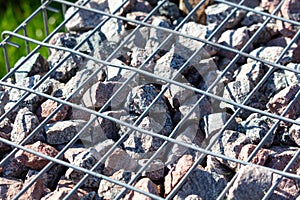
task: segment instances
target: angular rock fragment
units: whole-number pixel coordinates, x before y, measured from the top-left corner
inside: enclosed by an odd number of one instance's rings
[[[16,142],[14,143],[19,143],[23,141],[40,123],[37,117],[31,112],[26,108],[22,108],[24,109],[20,109],[18,113],[14,122],[13,129],[11,133],[11,141]],[[45,140],[42,129],[38,130],[35,134],[28,142],[33,143],[37,141],[43,141]]]
[[[279,0],[261,0],[260,8],[261,6],[262,8],[270,13],[274,13],[273,12],[281,1]]]
[[[197,195],[198,198],[203,199],[216,199],[221,192],[225,187],[227,183],[223,178],[214,175],[210,173],[205,171],[202,167],[197,167],[199,168],[194,169],[190,175],[187,179],[185,183],[178,192],[174,199],[180,200],[184,200],[187,196],[192,195]],[[211,183],[209,184],[206,183]]]
[[[126,31],[125,27],[120,19],[110,18],[102,27],[101,25],[101,30],[106,37],[108,41],[113,42],[114,42],[117,44],[119,44],[124,38],[128,33],[128,31]],[[110,1],[107,2],[110,4]]]
[[[231,158],[235,158],[237,159],[243,146],[250,143],[250,142],[247,136],[241,133],[235,131],[225,130],[221,135],[216,144],[212,147],[212,151],[216,153],[221,154],[227,156]],[[220,162],[221,163],[225,165],[231,169],[236,170],[238,163],[226,160],[219,158],[217,158]]]
[[[117,171],[121,170],[119,169],[123,169],[126,171],[130,171],[134,172],[136,169],[136,168],[138,165],[137,161],[132,158],[123,150],[119,148],[117,148],[113,153],[109,155],[105,162],[105,167],[103,173],[108,176],[110,176]]]
[[[99,82],[95,84],[85,92],[82,98],[82,102],[84,106],[90,108],[94,109],[98,109],[104,106],[105,104],[116,91],[121,87],[122,83],[118,82]],[[111,103],[114,107],[118,108],[126,98],[128,94],[128,88],[125,87],[122,92],[121,92],[113,99]]]
[[[233,184],[229,191],[228,198],[229,199],[246,199],[244,198],[251,199],[262,199],[264,196],[266,191],[271,187],[272,181],[273,173],[265,169],[255,167],[251,166],[244,166],[246,167],[242,167],[237,178]]]
[[[70,31],[84,31],[92,29],[98,25],[104,18],[104,16],[100,14],[88,11],[82,9],[66,23],[66,28]],[[88,2],[85,6],[88,8],[94,9],[102,11],[108,11],[108,1],[106,0],[95,0]],[[76,10],[76,8],[74,7],[70,7],[65,14],[65,18],[69,18]],[[80,0],[75,3],[79,5],[80,5],[84,2]]]
[[[280,176],[282,179],[273,193],[270,198],[275,199],[299,199],[299,186],[294,179],[286,178],[288,177],[283,177],[279,175],[274,173],[273,176],[273,184],[274,184]]]
[[[218,174],[216,175],[224,179],[229,182],[233,176],[234,174],[234,172],[227,167],[220,163],[220,162],[217,158],[210,155],[209,156],[208,154],[206,163],[205,171],[209,172],[213,174]]]
[[[165,167],[164,163],[160,160],[154,160],[147,166],[145,171],[143,171],[142,176],[146,176],[147,177],[153,181],[158,181],[164,178],[164,173]],[[143,159],[138,161],[138,163],[142,168],[145,165],[148,160],[149,159]]]
[[[294,102],[290,109],[285,116],[286,117],[293,119],[298,116],[300,105],[300,100],[299,98],[295,99],[295,96],[298,91],[299,91],[300,87],[298,84],[294,84],[296,85],[292,85],[282,90],[278,93],[271,99],[270,100],[267,105],[268,111],[275,114],[280,115],[285,111],[288,105],[291,101],[295,101]]]
[[[45,127],[44,125],[44,129],[46,134],[46,139],[47,143],[52,144],[63,144],[69,142],[83,127],[86,123],[86,121],[82,120],[69,120],[65,121],[60,121],[48,124]]]
[[[209,24],[215,24],[219,25],[232,11],[235,8],[226,4],[218,3],[206,7],[208,8],[205,10],[206,16],[206,23]],[[227,29],[233,28],[236,24],[237,25],[244,16],[246,11],[238,9],[235,13],[227,22],[224,27]]]
[[[19,162],[15,159],[13,158],[11,158],[7,160],[3,166],[2,171],[3,169],[3,177],[10,178],[23,179],[25,178],[27,173],[29,169],[28,167],[23,164]]]
[[[13,128],[13,124],[10,119],[6,117],[6,118],[3,119],[0,123],[0,131],[6,134],[11,134],[11,132]]]
[[[244,26],[251,26],[251,25],[259,23],[263,23],[266,19],[266,17],[259,14],[257,14],[253,12],[247,12],[247,14],[246,14],[241,22],[241,25]],[[254,9],[257,11],[263,12],[263,9],[260,7],[255,7]],[[246,1],[249,2],[253,2],[251,1]]]
[[[49,162],[50,161],[45,158],[43,158],[37,155],[29,153],[29,152],[23,150],[19,150],[15,155],[15,159],[19,162],[30,168],[35,169],[41,169],[46,166]],[[38,152],[47,156],[54,157],[58,154],[58,151],[54,148],[51,146],[46,144],[39,141],[35,143],[30,145],[25,145],[25,147]]]
[[[141,179],[133,186],[148,193],[155,194],[153,195],[158,195],[158,192],[157,185],[156,185],[148,178],[143,178]],[[151,200],[152,198],[146,196],[140,193],[136,192],[132,190],[125,196],[124,200],[138,200],[140,199]]]
[[[64,156],[65,159],[71,163],[73,163],[76,156],[86,150],[86,148],[82,147],[72,147],[70,148],[69,148],[65,151]]]
[[[175,3],[168,1],[164,3],[159,9],[159,11],[160,15],[165,16],[166,16],[171,19],[174,20],[178,19],[180,17],[180,13],[179,9]],[[183,1],[180,1],[180,3],[183,3]]]
[[[187,172],[190,168],[194,162],[193,159],[194,158],[190,155],[184,155],[178,160],[177,164],[174,167],[173,166],[165,177],[164,184],[165,195],[168,195],[176,185]]]
[[[15,65],[15,67],[19,67],[18,68],[15,73],[15,78],[17,83],[21,81],[26,77],[29,77],[37,74],[42,75],[49,70],[49,65],[46,59],[41,56],[40,53],[34,53],[24,64],[25,57],[23,57],[20,59],[18,61]],[[23,63],[20,67],[18,66],[22,63]]]
[[[300,148],[300,126],[296,124],[294,124],[290,127],[289,132],[289,134],[288,134],[291,140],[294,141]],[[299,121],[300,120],[298,117],[297,121]]]
[[[200,0],[190,0],[186,1],[184,0],[180,0],[179,3],[179,9],[185,13],[185,14],[189,14],[197,5],[197,4],[201,2]],[[210,2],[209,0],[208,0],[204,2],[197,10],[192,17],[192,20],[196,22],[204,24],[205,18],[205,9]]]
[[[91,35],[91,32],[93,31],[88,31],[83,33],[77,38],[76,39],[78,44],[81,44],[80,49],[79,47],[78,51],[91,55],[92,52],[100,46],[101,46],[102,42],[103,44],[107,39],[104,33],[101,32],[103,31],[96,31],[95,33]]]
[[[160,56],[156,55],[146,63],[145,62],[152,53],[152,49],[147,47],[147,48],[144,49],[140,48],[133,48],[132,51],[133,51],[131,57],[132,57],[130,65],[136,68],[140,68],[149,72],[153,72],[155,63],[156,61],[159,57]],[[143,67],[140,66],[143,65]],[[140,76],[142,76],[141,74]]]
[[[44,187],[43,180],[42,178],[38,178],[26,191],[20,198],[21,199],[41,199],[42,196],[45,189]],[[25,186],[34,178],[36,177],[34,176],[32,176],[25,180],[24,185]]]
[[[1,198],[6,199],[13,199],[19,192],[22,188],[23,187],[23,183],[20,181],[15,179],[11,179],[0,177],[0,194]]]
[[[236,70],[234,74],[235,78],[235,80],[240,80],[247,79],[249,80],[256,85],[261,79],[264,75],[265,67],[262,63],[258,62],[254,62],[256,63],[248,63],[243,65]]]
[[[272,126],[275,122],[271,118],[264,116],[263,116],[259,118],[255,118],[249,121],[247,121],[242,125],[244,125],[244,129],[246,133],[246,136],[250,139],[251,143],[258,144],[259,144],[271,128]],[[275,131],[271,132],[273,133],[270,133],[264,142],[264,146],[266,147],[270,147],[272,144],[274,140],[275,136]]]
[[[264,29],[263,28],[253,42],[254,45],[257,45],[262,46],[262,44],[268,43],[272,38],[278,34],[278,29],[275,23],[270,23],[266,25]],[[248,28],[248,30],[251,38],[255,33],[256,35],[257,30],[263,25],[260,23],[256,24],[254,24]],[[275,44],[274,46],[276,46]]]
[[[266,164],[268,157],[269,159],[270,150],[262,148],[255,154],[255,155],[251,160],[250,162],[255,164],[264,166]],[[243,146],[239,154],[238,159],[245,161],[246,161],[250,158],[249,157],[255,149],[257,146],[252,144],[248,144],[244,146]]]
[[[107,199],[114,199],[119,193],[124,188],[121,186],[116,184],[109,181],[107,181],[103,179],[103,180],[100,181],[100,184],[98,190],[98,194],[100,198]],[[125,171],[121,169],[113,174],[113,175],[109,177],[111,178],[118,181],[119,181],[123,183],[128,183],[135,174],[132,172]]]
[[[80,153],[75,157],[73,162],[70,164],[87,169],[91,169],[97,162],[100,158],[99,157],[99,153],[94,148],[90,148]],[[65,175],[67,179],[71,180],[76,183],[77,182],[81,180],[85,174],[84,172],[78,171],[72,168],[70,168],[66,171]],[[98,177],[89,176],[86,180],[83,185],[86,187],[92,188],[96,188],[99,186],[100,180]],[[100,173],[101,173],[103,168],[103,164],[101,164],[95,171],[94,169],[95,172]]]
[[[57,102],[49,99],[42,103],[37,112],[37,116],[39,117],[40,121],[42,121],[50,115],[56,109],[57,109],[60,104]],[[66,105],[63,105],[54,115],[48,122],[48,123],[52,123],[57,121],[61,121],[65,119],[68,114],[69,110],[70,110],[70,106]]]

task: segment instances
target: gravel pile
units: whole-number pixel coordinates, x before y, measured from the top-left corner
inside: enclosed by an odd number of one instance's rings
[[[0,137],[50,157],[56,157],[69,143],[73,142],[59,159],[65,162],[98,173],[122,183],[129,183],[140,190],[163,197],[169,195],[201,155],[198,151],[178,144],[170,143],[163,146],[165,141],[162,137],[170,136],[191,146],[204,148],[211,144],[211,152],[282,171],[300,148],[300,126],[265,116],[213,98],[209,98],[187,88],[192,87],[210,92],[223,98],[241,104],[252,94],[257,85],[262,85],[247,102],[247,106],[300,121],[300,99],[295,97],[300,88],[300,74],[275,68],[262,84],[262,80],[272,67],[270,63],[276,63],[296,70],[300,69],[300,40],[296,41],[282,57],[282,53],[300,27],[272,18],[263,30],[259,30],[268,17],[256,13],[238,9],[221,29],[210,40],[225,46],[246,52],[269,63],[261,62],[241,56],[237,58],[235,53],[182,36],[174,35],[170,38],[168,32],[159,29],[142,26],[133,33],[138,24],[111,18],[85,42],[85,39],[97,25],[108,18],[103,15],[81,10],[66,23],[67,33],[57,33],[48,43],[62,47],[72,48],[83,42],[77,51],[117,65],[141,69],[163,78],[173,79],[186,86],[169,85],[162,79],[141,74],[135,75],[133,71],[104,65],[80,56],[52,48],[48,59],[37,53],[16,70],[15,77],[7,80],[15,85],[31,88],[43,93],[101,113],[109,118],[99,117],[79,109],[33,94],[29,95],[13,109],[16,102],[26,93],[22,90],[0,86],[0,115],[9,111],[0,123]],[[245,165],[223,158],[207,155],[190,173],[175,195],[173,199],[216,199],[234,176],[234,181],[226,194],[226,199],[261,199],[280,176],[272,171],[255,166]],[[0,168],[0,199],[11,199],[48,164],[49,160],[19,149]],[[85,175],[84,172],[55,163],[22,194],[21,199],[63,199]],[[206,1],[178,31],[194,38],[208,39],[216,27],[221,24],[235,8],[225,4]],[[155,26],[174,30],[200,1],[194,0],[172,0],[165,3],[146,22]],[[104,178],[89,176],[72,195],[72,199],[113,199],[125,188]],[[152,0],[129,0],[115,15],[141,21],[162,1]],[[270,199],[299,199],[300,180],[283,177]],[[277,15],[282,17],[300,22],[300,0],[286,0]],[[113,0],[92,0],[85,6],[113,14],[121,1]],[[273,13],[280,1],[256,0],[245,2],[244,6],[268,13]],[[122,199],[152,199],[134,190],[124,192]],[[14,148],[0,141],[0,160],[4,159]],[[300,176],[300,158],[297,158],[287,171]],[[210,87],[233,59],[236,60],[215,87]],[[38,87],[33,86],[50,70],[62,62]],[[131,128],[121,121],[157,135],[151,135]],[[77,8],[69,7],[64,17],[70,16]],[[263,140],[262,146],[254,156],[248,158]],[[116,53],[112,54],[125,40],[129,41]],[[261,31],[254,41],[248,44],[257,31]],[[186,118],[177,131],[172,130]],[[194,50],[203,47],[193,58]],[[154,160],[147,162],[158,151]],[[141,173],[137,173],[142,167],[146,169]],[[232,123],[226,123],[233,116]],[[235,4],[240,1],[229,0]],[[21,58],[16,66],[25,59]],[[83,129],[89,122],[90,127]],[[72,140],[79,135],[78,140]],[[113,150],[106,154],[114,146]]]

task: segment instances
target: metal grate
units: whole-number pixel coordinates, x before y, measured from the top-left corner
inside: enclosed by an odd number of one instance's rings
[[[133,20],[116,14],[129,0],[123,1],[113,14],[106,12],[86,7],[89,0],[82,1],[80,5],[63,0],[55,0],[51,1],[43,1],[41,6],[18,27],[13,32],[5,30],[2,34],[2,41],[0,45],[3,49],[8,73],[1,80],[0,85],[25,91],[20,99],[0,117],[1,122],[17,108],[31,93],[57,102],[61,104],[45,119],[19,144],[0,137],[0,142],[10,145],[13,149],[0,160],[0,166],[5,165],[15,154],[20,149],[26,151],[51,161],[31,180],[21,190],[13,199],[17,199],[23,194],[44,174],[55,164],[61,165],[81,172],[85,174],[64,198],[68,200],[84,183],[89,177],[93,176],[119,185],[123,188],[114,199],[119,199],[125,196],[128,191],[135,191],[154,199],[172,199],[191,175],[193,171],[199,164],[203,163],[208,155],[243,165],[251,165],[281,175],[265,194],[264,199],[269,199],[274,192],[282,177],[285,177],[300,181],[300,176],[289,172],[290,167],[299,159],[300,152],[299,148],[284,170],[279,170],[255,164],[250,162],[263,147],[270,135],[274,134],[277,127],[283,122],[300,125],[300,122],[285,116],[299,97],[300,91],[297,92],[294,98],[280,116],[251,106],[249,103],[275,71],[279,69],[299,74],[299,71],[281,64],[282,59],[298,38],[300,31],[297,32],[281,53],[275,62],[269,61],[246,53],[248,48],[252,45],[269,23],[273,20],[278,20],[300,26],[300,22],[283,18],[276,15],[285,1],[280,2],[272,14],[253,9],[243,5],[243,0],[238,4],[223,0],[215,0],[214,3],[223,3],[234,8],[221,23],[212,30],[209,36],[203,39],[180,32],[183,25],[185,25],[199,8],[207,2],[204,0],[200,1],[175,28],[166,28],[149,23],[149,19],[168,1],[162,0],[143,20]],[[199,153],[199,155],[191,167],[167,196],[162,197],[144,191],[138,188],[134,187],[134,183],[139,179],[150,164],[167,148],[169,144],[176,144]],[[233,158],[213,152],[212,148],[225,130],[233,124],[241,112],[246,110],[252,113],[257,113],[274,119],[274,123],[246,161]],[[135,131],[162,139],[164,141],[142,167],[135,172],[135,174],[127,184],[94,171],[128,138],[133,131]],[[65,104],[75,109],[80,110],[85,113],[89,113],[93,116],[84,126],[59,152],[54,158],[24,147],[39,131],[45,127],[50,120]],[[91,169],[86,169],[62,160],[64,153],[83,137],[85,133],[99,117],[104,118],[128,129],[97,162]],[[194,105],[172,130],[170,134],[165,136],[155,132],[144,130],[138,126],[146,115],[147,116],[155,104],[173,84],[201,96]],[[223,126],[206,145],[198,146],[182,141],[176,140],[179,130],[189,118],[193,111],[207,98],[215,101],[218,106],[220,102],[232,105],[237,108],[226,121]],[[144,110],[132,124],[102,113],[110,108],[111,104],[137,76],[147,77],[164,82],[165,86],[153,100],[149,106]],[[38,88],[69,58],[75,56],[98,63],[100,67],[95,70],[75,91],[63,100],[59,98],[39,92]],[[216,79],[204,90],[181,82],[176,79],[205,47],[215,47],[233,53],[234,57],[222,70]],[[269,67],[267,71],[241,103],[226,99],[219,93],[214,92],[222,80],[241,58],[250,58]],[[99,110],[91,109],[72,102],[72,98],[102,70],[108,67],[113,67],[122,70],[133,72],[104,104]],[[193,52],[178,70],[176,76],[169,78],[161,77],[144,69],[147,63],[173,42],[174,37],[182,37],[203,43],[201,47]],[[80,47],[94,35],[111,18],[119,19],[127,23],[137,24],[107,58],[103,60],[79,51]],[[159,30],[169,34],[138,68],[112,63],[112,59],[128,44],[133,36],[143,27]],[[263,23],[247,42],[240,50],[217,43],[213,38],[224,31],[224,27],[235,13],[240,10],[251,12],[265,17]],[[30,88],[19,86],[6,81],[15,75],[16,71],[34,55],[41,48],[46,48],[50,51],[54,49],[69,53],[44,74],[36,84]],[[89,32],[82,41],[73,48],[68,48],[49,44],[49,40],[62,29],[79,10],[84,10],[105,16],[104,20]],[[50,7],[52,3],[61,4],[63,12],[70,7],[76,8],[72,14],[50,33],[48,27],[47,12],[57,10]],[[47,36],[43,41],[38,41],[27,36],[26,27],[31,20],[37,17],[41,12],[43,16],[45,29]],[[27,49],[27,54],[24,60],[11,68],[9,60],[12,55],[8,55],[7,50],[10,46]],[[239,169],[230,180],[217,198],[222,200],[239,175]],[[26,44],[21,46],[12,42],[12,38],[18,38]],[[34,50],[30,51],[29,44],[36,44],[37,46]],[[19,34],[20,30],[24,30],[24,34]]]

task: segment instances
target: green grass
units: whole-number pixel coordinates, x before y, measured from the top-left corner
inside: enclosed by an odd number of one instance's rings
[[[13,31],[19,25],[38,8],[41,4],[39,0],[23,1],[18,0],[14,1],[9,1],[5,2],[2,0],[0,0],[1,7],[0,10],[0,34],[5,30]],[[28,23],[27,28],[28,36],[35,39],[42,41],[46,36],[43,23],[43,18],[41,13],[33,18],[33,20]],[[13,67],[17,60],[26,55],[26,50],[24,41],[19,39],[13,38],[11,41],[22,46],[19,49],[8,45],[7,47],[9,59],[10,66]],[[63,18],[62,13],[54,13],[49,11],[47,12],[48,16],[49,26],[50,32],[59,25]],[[0,48],[0,77],[3,77],[6,73],[5,61],[4,59],[3,48]],[[44,57],[48,57],[48,51],[45,47],[39,51]],[[51,4],[52,7],[55,7],[61,10],[60,5],[55,4]],[[30,44],[30,50],[32,51],[37,45]],[[23,34],[23,29],[17,33]]]

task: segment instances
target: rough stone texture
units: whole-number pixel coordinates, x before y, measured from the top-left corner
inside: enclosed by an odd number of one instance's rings
[[[286,88],[299,83],[300,79],[300,75],[297,73],[292,72],[287,70],[278,70],[273,73],[268,80],[265,85],[264,92],[269,96],[267,97],[272,97],[276,94],[280,92],[282,90]],[[300,69],[300,64],[290,63],[286,66],[293,69],[298,70]]]
[[[247,14],[246,14],[241,22],[241,25],[244,26],[250,26],[254,24],[261,23],[263,23],[266,19],[266,17],[259,14],[257,14],[253,12],[247,12]],[[264,12],[262,11],[264,10],[260,7],[255,7],[254,9],[258,11]],[[251,1],[246,1],[249,2],[253,2]]]
[[[253,42],[254,45],[258,45],[260,46],[269,42],[272,38],[278,34],[278,29],[276,25],[277,24],[272,23],[268,23],[265,27],[259,34]],[[262,23],[257,23],[259,24],[255,24],[249,27],[248,30],[251,38],[253,36],[262,25]]]
[[[287,37],[280,36],[278,37],[277,37],[269,41],[266,45],[269,46],[279,46],[284,48],[285,47],[289,44],[290,44],[290,43],[292,39]],[[291,46],[291,49],[293,49],[297,47],[297,44],[293,43]]]
[[[42,75],[49,70],[49,65],[46,59],[41,56],[40,53],[36,53],[32,56],[23,64],[16,70],[15,75],[16,82],[19,82],[26,77],[29,77],[37,74]],[[25,57],[20,58],[14,67],[18,67],[25,59]]]
[[[10,178],[23,179],[25,178],[27,173],[29,169],[28,167],[27,167],[23,164],[19,162],[15,159],[13,158],[11,158],[7,160],[3,166],[2,171],[3,169],[3,177]]]
[[[7,103],[8,103],[9,99],[9,95],[7,91],[0,91],[0,115],[4,114],[4,110],[5,112],[4,108]]]
[[[229,182],[233,176],[234,174],[234,172],[227,167],[220,163],[220,161],[215,157],[208,155],[207,157],[205,171],[209,172],[213,174],[217,174],[219,177],[223,178],[227,181]]]
[[[101,25],[101,30],[106,37],[108,41],[117,43],[118,45],[128,33],[128,31],[126,31],[124,26],[122,20],[116,19],[114,18],[110,18],[102,27]],[[108,1],[109,5],[111,1]]]
[[[138,165],[137,161],[133,159],[123,150],[119,148],[117,148],[113,153],[109,155],[105,162],[105,168],[103,172],[105,175],[110,176],[117,171],[121,170],[119,169],[123,169],[126,171],[135,171],[135,170]]]
[[[98,190],[98,194],[100,198],[107,199],[114,199],[123,188],[122,186],[121,186],[105,180],[103,178],[100,182],[100,184]],[[132,172],[125,171],[121,169],[113,174],[113,175],[109,177],[111,178],[118,181],[119,181],[123,183],[128,183],[135,174]]]
[[[255,85],[259,82],[264,75],[264,68],[265,68],[263,64],[259,62],[254,62],[256,63],[249,63],[245,64],[240,67],[234,72],[235,80],[240,80],[247,79],[249,80]]]
[[[155,152],[163,144],[164,140],[157,137],[151,136],[140,132],[134,131],[129,135],[128,139],[124,141],[124,147],[126,151],[129,155],[135,159],[137,159],[150,158]],[[158,134],[167,136],[168,135],[169,135],[172,129],[172,122],[170,116],[166,119],[159,120],[155,119],[157,118],[145,117],[139,125],[138,127],[142,129],[147,131],[151,131]]]
[[[234,30],[228,30],[222,33],[221,37],[218,39],[218,43],[228,47],[231,47],[235,49],[240,50],[243,48],[250,38],[250,34],[248,28],[246,27],[242,27]],[[227,50],[223,49],[221,49],[218,53],[219,55],[232,59],[234,58],[236,54]],[[248,52],[252,50],[253,48],[251,44],[247,49],[246,52]]]
[[[220,136],[216,144],[212,147],[212,151],[229,157],[231,158],[235,158],[237,159],[243,146],[250,143],[248,137],[241,133],[235,131],[225,130]],[[238,167],[238,163],[233,162],[219,158],[217,158],[221,163],[234,170]]]
[[[252,199],[250,200],[262,199],[264,196],[266,191],[271,187],[273,174],[269,171],[264,169],[259,168],[250,166],[245,166],[240,170],[237,178],[230,189],[227,198],[230,199]]]
[[[188,38],[181,36],[179,36],[178,40],[176,39],[174,44],[177,48],[176,54],[181,56],[187,60],[194,52],[194,51],[198,49],[204,45],[204,43]],[[198,24],[194,22],[189,22],[184,24],[180,30],[181,33],[197,38],[205,39],[210,35],[211,31],[210,31],[208,26],[205,26],[201,24]],[[192,63],[198,62],[204,58],[208,58],[211,56],[215,55],[217,52],[217,48],[209,45],[206,45],[197,55],[192,62],[194,62]],[[178,52],[180,49],[178,46],[182,46],[186,47],[181,49],[182,51]]]
[[[90,169],[96,164],[99,159],[99,153],[94,148],[90,148],[80,153],[75,157],[73,162],[70,163],[72,164],[86,169]],[[75,183],[81,180],[85,174],[86,173],[80,172],[82,171],[77,171],[71,168],[69,168],[65,174],[66,178],[71,180],[75,182]],[[89,177],[83,184],[85,187],[96,188],[99,186],[100,180],[99,178],[90,176]],[[94,169],[95,172],[100,173],[102,172],[103,165],[100,165],[95,171]]]
[[[3,119],[0,123],[0,131],[6,134],[10,134],[13,128],[13,124],[10,119],[6,117],[6,118]]]
[[[11,146],[3,142],[0,142],[0,156],[6,151],[10,150],[11,148]],[[10,134],[6,134],[6,133],[0,131],[0,138],[4,139],[9,140],[10,136]]]
[[[207,7],[206,11],[205,9],[206,17],[206,23],[209,24],[215,24],[219,25],[232,11],[235,8],[225,4],[219,3],[218,5],[217,3]],[[239,23],[242,18],[244,17],[245,13],[246,12],[242,10],[238,10],[227,22],[224,28],[228,29],[232,28]]]
[[[145,70],[149,72],[153,72],[154,70],[154,66],[156,61],[159,57],[160,56],[156,55],[146,63],[145,62],[152,53],[152,52],[151,48],[133,48],[132,51],[133,51],[131,57],[132,57],[130,65],[138,69],[142,64],[144,66],[140,68],[144,70]],[[138,76],[142,76],[144,75],[140,75]]]
[[[72,190],[75,185],[73,182],[68,180],[63,179],[61,180],[60,180],[56,189],[52,192],[42,198],[42,200],[53,200],[62,199]],[[70,199],[74,200],[76,199],[80,199],[89,193],[87,192],[89,191],[84,190],[86,189],[79,188],[71,197]]]
[[[38,108],[37,115],[38,116],[40,121],[42,121],[46,118],[60,105],[58,102],[49,99],[42,103],[41,106]],[[48,123],[52,123],[57,121],[61,121],[65,119],[68,114],[69,110],[70,110],[70,106],[66,105],[63,105],[56,113],[48,122]]]
[[[56,52],[50,55],[48,59],[48,60],[50,67],[51,68],[52,68],[56,67],[59,62],[66,57],[69,56],[66,61],[63,62],[50,76],[50,77],[59,81],[65,83],[72,77],[75,75],[78,70],[78,69],[82,67],[82,63],[83,61],[82,57],[76,56],[78,55],[71,55],[70,57],[68,52],[60,51],[56,51]]]
[[[174,167],[173,166],[165,177],[164,184],[165,195],[168,195],[176,185],[187,172],[190,168],[194,162],[193,159],[194,158],[190,155],[184,155],[178,160],[177,164]]]
[[[264,166],[266,164],[268,157],[269,159],[270,150],[262,148],[255,154],[255,156],[251,159],[251,163]],[[252,144],[248,144],[244,146],[243,146],[239,154],[238,160],[239,159],[245,161],[247,161],[249,157],[254,150],[257,146]]]
[[[9,179],[1,177],[0,178],[0,195],[2,199],[13,199],[14,196],[18,194],[18,192],[22,189],[23,185],[24,184],[20,181],[15,179]]]
[[[164,173],[165,167],[164,163],[160,160],[154,160],[147,166],[145,171],[143,171],[142,176],[146,176],[147,177],[153,181],[158,181],[164,178]],[[144,166],[148,160],[149,159],[141,159],[143,160],[139,160],[138,163],[140,166],[140,168]]]
[[[188,196],[191,195],[196,195],[201,199],[216,199],[221,192],[225,187],[227,183],[224,179],[215,175],[205,171],[202,167],[201,167],[194,169],[188,178],[186,182],[178,192],[174,199],[183,200]]]
[[[295,124],[294,124],[290,127],[289,132],[289,134],[288,134],[291,140],[294,141],[300,148],[300,126]],[[299,121],[300,120],[298,117],[297,121]]]
[[[82,120],[70,120],[66,121],[61,121],[48,124],[45,126],[44,127],[45,132],[47,137],[46,138],[47,143],[52,144],[61,144],[69,142],[83,127],[86,123],[86,121]]]
[[[20,109],[18,113],[14,122],[13,129],[11,133],[11,141],[16,142],[14,143],[19,143],[25,139],[39,124],[40,123],[37,117],[31,112],[26,108],[22,108],[24,109]],[[37,141],[44,141],[45,139],[43,133],[43,129],[40,129],[28,142],[33,143]]]
[[[124,106],[126,110],[130,113],[138,115],[142,114],[157,96],[159,94],[159,90],[153,85],[152,84],[148,84],[146,85],[142,85],[132,88],[131,92],[128,94],[127,99]],[[161,96],[151,108],[149,114],[159,114],[166,113],[168,109],[165,100],[166,99],[162,97]]]
[[[91,36],[91,32],[93,31],[88,31],[83,33],[76,38],[78,44],[79,43],[83,43],[79,48],[78,50],[81,52],[85,53],[90,55],[94,50],[102,45],[107,39],[105,35],[102,31],[97,31],[93,34]]]
[[[69,148],[65,151],[64,156],[65,159],[71,163],[73,163],[76,156],[86,150],[86,148],[82,147],[72,147],[70,148]]]
[[[122,83],[118,82],[98,82],[85,92],[82,98],[82,102],[84,106],[90,108],[94,109],[98,109],[104,106],[105,104],[113,94],[117,91],[120,86],[121,88]],[[113,106],[119,107],[126,98],[126,97],[128,93],[127,90],[128,90],[125,86],[125,90],[124,90],[117,95],[117,97],[112,100],[112,102]]]
[[[205,9],[208,5],[210,2],[210,0],[206,0],[195,13],[192,17],[192,20],[196,22],[204,24],[205,20]],[[179,9],[183,11],[185,14],[189,14],[192,10],[193,8],[197,6],[197,4],[201,2],[200,0],[190,0],[186,1],[184,0],[180,0],[179,3]]]
[[[164,3],[159,9],[159,14],[163,16],[166,16],[171,19],[174,20],[178,19],[180,17],[180,13],[179,9],[175,3],[168,1]],[[180,1],[181,4],[180,5],[184,2],[182,1]],[[202,12],[203,14],[203,11]]]
[[[249,121],[247,121],[243,124],[246,132],[246,136],[250,139],[251,143],[258,144],[261,142],[261,141],[271,128],[274,123],[274,121],[270,118],[266,116],[263,116],[259,118],[255,118]],[[265,147],[270,147],[272,144],[274,140],[275,135],[275,131],[271,133],[265,141],[264,144]]]
[[[71,18],[71,20],[66,23],[66,28],[70,31],[85,31],[91,29],[95,27],[104,19],[102,15],[91,12],[84,10],[80,10],[76,15]],[[108,11],[108,1],[106,0],[95,0],[88,2],[85,6],[88,8],[90,8],[102,11]],[[68,18],[76,9],[77,8],[71,7],[66,11],[65,18]],[[80,0],[76,2],[77,5],[81,5],[84,1]]]
[[[251,55],[255,57],[259,58],[265,61],[268,61],[272,63],[275,63],[278,57],[279,57],[283,50],[283,48],[278,46],[274,46],[270,47],[260,47],[252,51],[250,54]],[[291,51],[288,51],[281,59],[279,63],[282,64],[286,64],[292,61],[292,58]],[[247,59],[247,63],[255,62],[257,62],[250,58],[249,58]]]
[[[46,166],[49,162],[50,161],[46,159],[30,153],[23,150],[19,150],[15,155],[15,159],[19,162],[30,168],[35,169],[41,169]],[[35,143],[30,145],[25,145],[25,147],[43,154],[47,156],[54,157],[58,154],[58,151],[54,148],[51,146],[46,144],[39,141]]]
[[[299,199],[299,184],[297,184],[295,180],[284,177],[283,177],[281,181],[270,198],[273,199]],[[274,173],[273,176],[273,183],[277,182],[276,181],[280,176]]]
[[[44,179],[40,178],[32,184],[20,198],[21,199],[25,200],[28,199],[41,199],[42,196],[45,189],[44,187],[43,180]],[[25,180],[24,185],[25,187],[34,177],[35,179],[35,176],[31,176],[30,178]]]
[[[298,0],[288,0],[284,2],[280,9],[280,11],[278,15],[286,19],[294,20],[295,21],[300,22],[300,1]],[[292,37],[293,37],[298,30],[299,30],[299,26],[288,23],[278,20],[276,22],[279,28],[280,32],[283,36]]]
[[[155,194],[153,195],[158,195],[158,192],[157,185],[156,185],[148,178],[143,178],[141,179],[133,186],[148,193]],[[138,200],[142,199],[146,200],[150,200],[153,199],[149,197],[139,193],[132,190],[124,197],[124,200]]]
[[[297,84],[290,86],[282,90],[278,93],[271,99],[270,100],[267,105],[268,111],[274,114],[281,115],[286,109],[289,103],[293,100],[294,100],[296,93],[299,91],[300,87],[298,84]],[[299,98],[297,98],[291,108],[287,113],[285,116],[286,117],[294,119],[298,116],[300,105],[299,106],[300,103]]]

